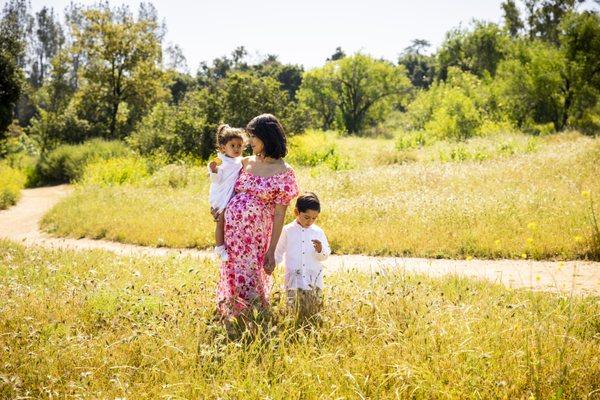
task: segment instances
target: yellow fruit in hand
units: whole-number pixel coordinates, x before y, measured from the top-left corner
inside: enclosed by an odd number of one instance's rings
[[[215,162],[217,166],[221,165],[222,164],[222,160],[221,159],[217,157],[218,158],[214,158],[213,161],[214,162]]]

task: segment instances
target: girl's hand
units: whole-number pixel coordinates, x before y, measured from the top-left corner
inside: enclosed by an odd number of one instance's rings
[[[322,249],[322,243],[318,240],[314,239],[312,241],[314,248],[317,253],[321,253]]]
[[[274,252],[269,250],[265,255],[263,267],[265,271],[268,275],[271,275],[274,270],[276,265]]]
[[[216,161],[213,161],[209,163],[209,166],[212,172],[213,173],[217,173],[218,169],[218,165]]]

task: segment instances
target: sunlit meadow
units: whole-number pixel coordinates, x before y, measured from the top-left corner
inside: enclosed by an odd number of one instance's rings
[[[575,132],[539,137],[517,134],[498,135],[470,140],[462,143],[440,142],[414,147],[403,138],[373,138],[339,137],[332,133],[313,132],[306,135],[292,138],[288,160],[294,166],[302,189],[316,192],[322,200],[322,211],[318,222],[327,234],[334,252],[454,258],[459,257],[561,259],[598,258],[599,251],[591,216],[593,200],[600,198],[600,139],[583,136]],[[57,205],[43,220],[43,229],[57,236],[90,237],[154,246],[208,248],[213,242],[213,222],[208,211],[208,183],[204,167],[168,166],[148,177],[134,171],[129,174],[137,179],[123,178],[123,163],[116,172],[103,162],[95,167],[91,166],[74,194]]]
[[[576,297],[507,289],[501,286],[451,277],[439,279],[390,272],[372,276],[355,272],[343,272],[326,277],[325,302],[322,327],[312,331],[295,328],[284,319],[282,305],[278,300],[281,272],[276,270],[277,284],[273,293],[275,324],[266,323],[261,338],[227,341],[222,327],[213,322],[214,294],[218,271],[215,263],[188,258],[121,257],[102,251],[76,252],[25,247],[0,241],[0,384],[0,398],[120,398],[124,399],[165,398],[250,399],[330,398],[416,399],[449,398],[505,398],[509,399],[592,398],[600,393],[600,303],[597,297]]]

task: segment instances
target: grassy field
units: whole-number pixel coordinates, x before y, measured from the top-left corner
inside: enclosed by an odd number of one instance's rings
[[[75,252],[23,247],[0,241],[0,398],[200,398],[215,399],[366,398],[381,399],[486,398],[531,399],[596,398],[600,393],[600,300],[596,297],[574,297],[505,289],[501,286],[451,277],[440,279],[390,273],[375,276],[346,272],[327,277],[322,327],[314,332],[299,331],[283,321],[271,326],[264,338],[253,341],[225,341],[223,328],[211,321],[218,267],[210,262],[183,258],[126,258],[99,251]],[[280,302],[273,300],[276,314],[283,309]],[[277,271],[276,300],[282,272]]]
[[[421,148],[398,148],[398,139],[344,138],[316,134],[303,138],[300,146],[291,146],[290,161],[308,163],[316,166],[295,165],[301,189],[315,191],[321,198],[323,211],[318,222],[324,228],[335,252],[455,258],[471,257],[498,258],[572,259],[600,257],[599,240],[590,223],[592,199],[600,199],[600,139],[589,138],[573,132],[538,138],[522,135],[509,135],[480,138],[464,143],[437,142]],[[170,166],[137,183],[117,185],[87,183],[80,185],[74,195],[58,204],[43,220],[43,229],[59,236],[102,238],[145,245],[207,248],[213,243],[213,223],[208,212],[208,182],[202,167]],[[324,155],[310,159],[321,148],[333,149]]]

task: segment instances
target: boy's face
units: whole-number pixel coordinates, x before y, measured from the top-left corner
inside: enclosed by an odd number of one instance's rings
[[[230,140],[224,145],[220,147],[220,151],[228,156],[233,158],[241,156],[243,149],[243,140],[241,139],[235,138]]]
[[[294,210],[295,214],[297,223],[303,227],[306,228],[310,227],[316,220],[319,214],[319,211],[309,209],[304,212],[302,212],[297,209]]]

